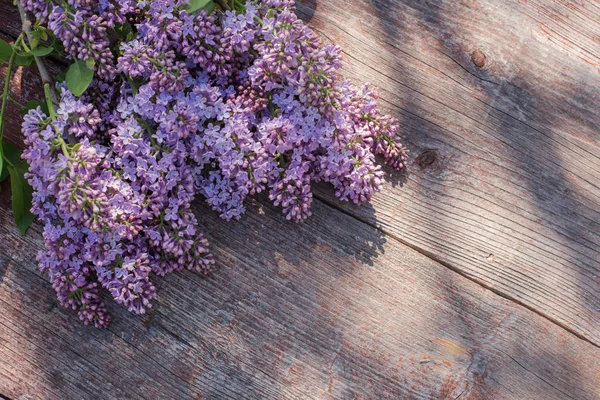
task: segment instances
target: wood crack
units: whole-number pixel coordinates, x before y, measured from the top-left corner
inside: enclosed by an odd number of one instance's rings
[[[190,343],[186,340],[181,338],[180,336],[169,329],[167,329],[161,324],[157,324],[160,328],[165,330],[165,332],[173,336],[176,340],[187,345],[191,349],[197,350],[198,348]],[[269,378],[274,382],[278,380],[273,376],[265,371],[260,367],[255,364],[249,364],[239,359],[236,360],[248,368],[255,368]],[[165,318],[185,332],[189,332],[189,330],[184,327],[180,324],[170,318],[164,313],[157,311],[155,312]],[[206,351],[214,358],[215,358],[210,349],[207,348]],[[306,392],[302,392],[303,396],[308,398],[308,394]]]
[[[429,67],[447,77],[465,88],[466,86],[432,65],[408,53],[399,47],[388,41],[384,42],[394,49]],[[478,79],[495,85],[499,85],[499,83],[480,77],[468,69],[450,55],[437,48],[432,47],[437,51],[447,57],[459,66],[465,71]],[[541,131],[531,126],[525,122],[497,108],[474,96],[476,100],[489,107],[505,114],[541,134],[546,137],[549,137]],[[356,40],[360,40],[350,32],[332,21],[329,21],[341,31]],[[595,159],[597,156],[571,141],[568,142]],[[327,38],[330,42],[335,43],[322,30],[314,29],[323,36]],[[344,50],[343,53],[359,62],[361,61]],[[460,112],[449,107],[451,109],[455,111]],[[467,114],[461,114],[467,117]],[[396,83],[401,84],[400,82],[396,81]],[[406,86],[412,90],[416,90]],[[423,94],[424,96],[429,97]]]
[[[535,132],[539,134],[543,137],[549,140],[553,146],[563,146],[553,136],[545,133],[541,130],[537,128],[501,109],[496,107],[491,104],[484,101],[476,97],[473,97],[478,101],[484,104],[492,109],[505,115]],[[576,142],[569,141],[569,145],[570,144],[576,147],[580,150],[589,155],[594,159],[600,159],[598,156],[588,151],[580,146]],[[600,188],[594,183],[586,180],[586,184],[587,183],[596,188]],[[555,164],[566,172],[571,172],[559,164]]]
[[[499,351],[507,356],[514,362],[523,369],[528,372],[532,374],[545,383],[554,389],[558,391],[569,398],[570,399],[577,400],[576,398],[567,393],[553,385],[553,384],[529,369],[522,364],[509,354],[503,351],[504,350],[499,350]]]
[[[490,83],[495,85],[499,85],[499,83],[483,78],[474,73],[464,66],[459,62],[451,56],[440,50],[436,48],[436,50],[447,57],[459,66],[465,71],[476,78],[482,81]]]

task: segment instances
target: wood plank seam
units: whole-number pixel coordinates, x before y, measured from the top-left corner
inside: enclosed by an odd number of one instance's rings
[[[574,334],[579,338],[599,347],[599,345],[586,338],[586,337],[548,315],[526,304],[512,296],[506,295],[500,291],[491,287],[476,279],[474,279],[468,274],[453,266],[448,263],[441,260],[432,253],[424,250],[418,246],[414,246],[408,242],[396,237],[385,230],[351,213],[347,212],[337,205],[330,202],[329,205],[375,228],[380,230],[389,236],[412,248],[431,259],[445,266],[453,271],[507,299],[515,302],[533,311],[561,327]],[[543,134],[543,132],[518,118],[482,100],[475,98],[480,102],[526,126],[536,132]],[[436,49],[456,63],[464,70],[475,77],[486,82],[497,84],[497,83],[484,79],[472,73],[454,59],[438,49]],[[425,94],[407,86],[397,80],[397,83],[421,94],[433,101],[438,101]],[[479,124],[480,122],[447,105],[439,103],[452,109]],[[364,65],[366,64],[343,50],[344,55],[351,58]],[[394,81],[395,78],[388,76],[381,71],[377,71],[376,67],[368,66],[372,69]],[[354,36],[342,27],[335,25],[342,31],[350,36]],[[322,201],[327,201],[323,197],[316,195],[315,197]],[[431,123],[434,123],[421,116],[417,116]],[[557,164],[557,166],[568,172],[563,166]],[[326,37],[330,40],[323,32],[319,31],[320,34]],[[578,146],[582,151],[587,152],[586,150]],[[551,162],[556,162],[553,160],[547,160]],[[448,130],[444,126],[443,130]],[[592,181],[588,183],[593,185]]]
[[[339,206],[316,194],[314,198],[343,213],[381,232],[390,238],[414,250],[445,267],[451,271],[469,280],[503,298],[513,302],[533,312],[565,330],[580,339],[600,349],[600,345],[592,341],[583,335],[557,320],[520,300],[488,285],[484,282],[474,278],[460,269],[441,259],[434,254],[395,235],[368,221],[361,218],[357,215],[351,213]]]
[[[562,226],[546,226],[547,230],[552,230],[562,236],[553,235],[550,242],[555,242],[560,239],[562,247],[567,246],[566,252],[564,248],[561,250],[565,257],[569,257],[571,261],[571,265],[562,265],[568,267],[561,271],[555,271],[559,272],[554,275],[560,280],[563,276],[567,277],[570,276],[574,280],[581,280],[573,274],[577,274],[581,275],[582,273],[589,274],[593,274],[596,270],[596,268],[593,268],[594,259],[592,253],[597,250],[591,246],[593,242],[593,238],[588,235],[594,235],[594,232],[589,232],[585,235],[578,236],[579,243],[575,244],[575,239],[569,240],[560,233],[564,227]],[[526,122],[522,119],[514,116],[511,112],[507,112],[498,106],[493,104],[488,104],[474,95],[473,98],[478,100],[478,101],[486,104],[492,110],[500,115],[500,119],[504,114],[511,119],[519,120],[519,126],[523,126],[523,125],[528,127],[528,136],[531,131],[538,133],[540,137],[544,140],[544,146],[547,147],[565,146],[565,143],[570,143],[578,150],[574,152],[582,156],[584,158],[590,158],[586,156],[588,155],[592,158],[590,160],[592,162],[587,170],[591,172],[595,169],[594,166],[598,166],[599,164],[593,161],[597,160],[597,156],[592,153],[590,153],[589,146],[586,148],[582,147],[583,145],[581,141],[571,140],[575,139],[568,135],[570,132],[566,131],[567,135],[561,135],[562,131],[559,129],[558,131],[554,130],[551,126],[548,128],[548,124],[542,124],[541,127]],[[335,24],[335,18],[329,18],[330,11],[321,9],[320,16],[315,20],[317,25],[327,26],[331,26],[336,25],[336,30],[339,28],[340,32],[344,32],[343,36],[350,35],[347,37],[352,37],[359,42],[361,41],[351,32],[349,32],[343,27],[355,27],[357,24],[347,24],[343,25]],[[574,182],[570,182],[575,190],[578,188],[582,189],[582,193],[587,194],[589,193],[590,188],[593,190],[598,188],[595,183],[597,181],[593,175],[583,175],[582,178],[583,182],[576,180]],[[563,163],[556,163],[555,160],[556,155],[554,152],[550,152],[551,158],[543,158],[548,162],[554,167],[558,168],[560,174],[568,175],[574,171],[566,169]],[[566,203],[565,202],[565,206],[571,207],[575,205],[579,206],[580,204],[583,209],[587,209],[591,210],[589,203],[594,203],[594,198],[584,198],[588,201],[583,204],[581,197],[576,196],[571,199],[573,200]],[[584,217],[583,220],[576,219],[571,223],[568,229],[574,229],[575,226],[579,226],[582,232],[586,232],[586,227],[582,225],[587,221],[589,223],[589,215],[584,213],[582,216]],[[378,31],[373,36],[379,38],[379,36],[387,37],[387,34],[390,34],[395,37],[390,27],[389,32],[382,32]],[[363,47],[355,47],[354,50],[359,49],[362,51],[372,51],[379,50],[377,51],[387,50],[382,48],[374,49],[369,48],[369,46]],[[403,2],[384,2],[381,7],[385,8],[395,4],[401,6]],[[555,209],[546,210],[544,202],[541,204],[541,208],[539,212],[546,212],[555,213],[558,211]],[[374,26],[366,23],[363,30],[359,32],[362,34],[363,32],[370,31]],[[561,221],[560,218],[554,218],[551,214],[550,216],[546,216],[546,220],[544,222],[550,223],[554,221],[547,221],[552,220]],[[587,279],[583,279],[580,283],[584,285],[584,286],[590,284],[593,286],[593,280]],[[579,249],[579,258],[574,261],[570,258],[574,256],[572,254],[577,252]],[[571,323],[567,315],[564,314],[557,317],[561,318],[565,318],[568,325]],[[507,142],[502,142],[509,147],[514,151],[522,151],[519,149],[513,148],[511,144]],[[369,59],[370,63],[367,69],[371,69],[373,65],[381,65],[377,63],[373,63],[373,59]],[[589,296],[593,295],[588,291],[579,295],[578,298],[582,298],[582,296]],[[399,86],[409,87],[411,86],[406,86],[406,82],[402,82],[394,81]],[[578,329],[582,328],[582,332],[588,331],[589,333],[589,328],[583,327],[583,329],[581,325],[576,327]],[[364,2],[366,6],[370,6],[374,9],[377,9],[377,7],[373,7],[373,4],[368,2]],[[378,225],[377,221],[369,220],[372,225]],[[584,188],[579,183],[584,183],[591,186]],[[360,211],[351,210],[352,215],[356,213],[360,214]],[[589,309],[590,316],[594,313],[594,309]],[[466,115],[465,116],[473,121],[477,121],[470,116]],[[580,264],[576,261],[582,262],[584,266],[574,265],[572,264]],[[462,135],[462,139],[468,140],[468,136]],[[538,246],[534,246],[534,253],[538,251]],[[398,69],[393,70],[399,74],[403,73]],[[514,82],[508,80],[509,85],[513,85],[514,87]],[[541,217],[538,214],[533,220],[537,220]],[[535,109],[531,107],[526,108],[527,111],[533,110]],[[581,252],[582,247],[590,251]],[[555,268],[558,266],[554,264],[551,264],[550,267]],[[566,179],[570,176],[562,176],[561,179]],[[516,165],[524,163],[519,160]],[[393,45],[394,51],[399,48]],[[386,225],[383,229],[387,231],[388,226]],[[390,21],[394,21],[394,17],[390,17]],[[391,60],[391,56],[387,58],[383,57],[387,60]],[[552,130],[552,134],[547,134],[549,133],[548,129]],[[564,232],[564,235],[568,235],[570,232]],[[523,220],[523,216],[519,216],[521,221]],[[410,7],[413,5],[412,4],[404,5]],[[542,158],[546,156],[545,154],[541,154]],[[544,236],[544,232],[548,233],[544,230],[541,235]],[[401,101],[402,100],[401,96],[397,98]],[[528,256],[532,256],[534,254],[529,253]],[[591,326],[595,325],[591,320]],[[318,22],[319,17],[323,20]],[[511,123],[509,124],[512,125],[511,129],[515,125]],[[461,264],[460,267],[464,268],[465,266]],[[560,257],[565,261],[568,259]],[[514,266],[518,265],[513,262],[512,263]],[[492,268],[490,265],[485,268]],[[314,9],[314,4],[310,6]],[[434,45],[434,49],[439,50]],[[391,68],[394,68],[394,66],[387,66]],[[341,16],[345,13],[340,12]],[[383,39],[388,44],[389,44],[387,40]],[[423,9],[418,11],[420,11],[424,13]],[[411,55],[409,55],[413,58],[417,58]],[[448,74],[443,73],[446,77]],[[524,92],[523,88],[519,89]],[[505,168],[504,164],[501,168]],[[430,184],[427,188],[431,188]],[[391,223],[388,219],[387,223]],[[539,308],[539,304],[535,306]],[[546,306],[542,306],[542,308],[546,308]],[[352,49],[352,46],[347,48]],[[356,62],[361,62],[361,59]],[[390,79],[394,80],[390,76],[389,80]],[[581,260],[582,257],[586,260]],[[415,7],[419,7],[416,4]],[[486,151],[483,148],[482,151]],[[554,214],[557,216],[560,214]],[[530,248],[528,251],[532,251]],[[588,263],[592,261],[592,264]],[[596,291],[594,286],[594,292]],[[408,54],[410,53],[402,52]],[[393,105],[396,107],[398,105]],[[514,129],[519,129],[518,127]],[[503,139],[498,139],[501,141]],[[553,317],[550,315],[551,319]],[[443,25],[443,21],[441,24]],[[513,109],[509,109],[509,111]],[[534,118],[534,122],[536,121]],[[494,128],[490,128],[493,130]],[[536,144],[532,142],[534,145]],[[578,267],[580,268],[573,268]],[[576,286],[577,284],[575,281]]]
[[[36,274],[35,275],[39,277],[37,278],[44,279]],[[188,330],[184,327],[182,327],[182,328]],[[361,220],[360,222],[362,222]],[[326,203],[326,202],[325,201],[325,203]],[[364,223],[364,222],[363,221],[363,223]],[[368,225],[368,224],[367,223],[367,225]]]

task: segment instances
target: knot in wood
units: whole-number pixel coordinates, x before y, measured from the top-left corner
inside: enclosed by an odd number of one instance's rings
[[[481,68],[485,66],[486,60],[486,55],[479,49],[475,49],[471,54],[471,60],[476,67]]]
[[[437,163],[438,155],[436,150],[424,150],[420,155],[416,157],[415,162],[421,169],[425,169],[432,166]]]

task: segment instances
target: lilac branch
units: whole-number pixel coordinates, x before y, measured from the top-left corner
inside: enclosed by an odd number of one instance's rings
[[[50,102],[58,104],[58,101],[55,90],[50,89],[54,87],[53,81],[41,57],[34,55],[34,59],[36,63],[42,82],[45,92],[46,100],[49,101],[49,106],[51,106]],[[25,34],[30,45],[33,43],[32,29],[32,25],[26,14],[26,12],[20,1],[16,1],[22,23],[22,32]],[[70,144],[74,144],[78,141],[71,134],[67,133],[66,137]],[[64,152],[66,147],[63,141],[63,150]]]
[[[22,23],[22,29],[23,33],[27,36],[28,42],[31,44],[33,41],[32,30],[32,26],[31,22],[28,18],[24,9],[20,1],[17,1],[17,5]],[[52,80],[40,56],[34,56],[35,61],[41,77],[43,85],[47,83],[52,84]],[[54,102],[57,99],[53,98]]]

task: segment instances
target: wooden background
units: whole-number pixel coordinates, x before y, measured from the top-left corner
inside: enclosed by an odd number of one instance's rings
[[[409,174],[389,173],[389,182],[371,204],[360,208],[337,202],[328,186],[317,186],[313,217],[303,224],[290,224],[263,197],[251,202],[245,219],[226,224],[199,201],[196,209],[221,268],[208,278],[184,272],[156,280],[159,295],[154,312],[139,318],[109,302],[115,321],[105,330],[84,328],[73,314],[58,307],[52,289],[35,264],[35,253],[42,248],[40,224],[35,224],[24,238],[13,228],[7,184],[0,194],[0,395],[10,399],[490,399],[600,399],[600,0],[299,0],[297,13],[325,38],[342,46],[346,58],[343,74],[358,82],[369,81],[379,88],[382,107],[400,119],[411,157]],[[39,96],[35,69],[19,70],[10,89],[15,97],[25,100]],[[0,38],[15,38],[21,27],[11,0],[0,0]],[[7,140],[19,143],[18,111],[12,107]]]

